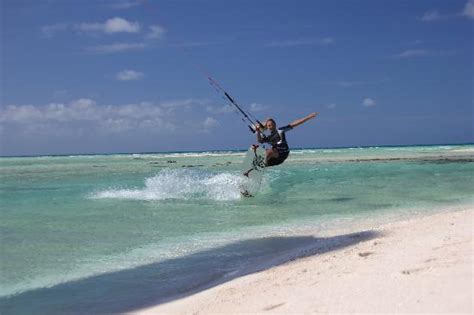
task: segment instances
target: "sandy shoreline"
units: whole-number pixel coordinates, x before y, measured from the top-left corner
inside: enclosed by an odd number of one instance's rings
[[[302,252],[300,256],[307,256],[260,272],[241,277],[204,291],[164,304],[134,312],[140,314],[272,313],[443,313],[472,313],[473,279],[472,259],[473,251],[473,209],[413,218],[409,220],[383,225],[372,230],[377,233],[375,238],[363,239],[352,246],[312,253]]]

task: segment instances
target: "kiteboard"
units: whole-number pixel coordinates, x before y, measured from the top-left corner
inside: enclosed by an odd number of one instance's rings
[[[247,152],[242,165],[242,174],[243,178],[242,182],[240,186],[240,192],[243,197],[254,197],[258,192],[260,188],[266,165],[265,164],[265,150],[258,146],[252,145]]]

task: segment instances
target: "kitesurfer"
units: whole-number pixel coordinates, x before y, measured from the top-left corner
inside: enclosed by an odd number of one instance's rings
[[[285,126],[277,128],[275,120],[271,118],[268,118],[263,125],[257,125],[256,128],[257,141],[260,143],[269,143],[273,147],[266,149],[266,154],[265,163],[267,167],[278,165],[284,162],[288,156],[290,151],[289,147],[287,143],[285,133],[313,118],[319,114],[318,112],[314,112],[301,119],[296,120]],[[266,135],[263,133],[265,129],[269,130],[270,134]],[[259,145],[254,145],[255,150]]]

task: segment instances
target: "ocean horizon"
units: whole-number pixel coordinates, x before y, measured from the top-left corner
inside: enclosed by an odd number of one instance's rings
[[[0,154],[0,158],[30,157],[50,157],[81,156],[111,155],[149,154],[165,154],[188,153],[204,153],[241,152],[246,152],[249,148],[237,148],[235,149],[223,149],[201,150],[168,150],[158,151],[114,152],[95,152],[73,153],[36,154],[4,155]],[[292,147],[291,150],[301,151],[299,150],[338,149],[365,148],[403,147],[418,147],[455,146],[474,145],[474,142],[462,142],[460,143],[441,143],[419,144],[392,144],[370,145],[358,145],[336,146],[300,147]]]

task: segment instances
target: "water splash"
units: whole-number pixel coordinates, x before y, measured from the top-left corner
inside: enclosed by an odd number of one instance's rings
[[[244,179],[237,173],[213,173],[202,170],[170,169],[166,169],[161,171],[156,175],[145,180],[145,187],[138,189],[118,189],[112,188],[94,193],[91,198],[98,199],[108,199],[155,200],[178,199],[190,200],[191,199],[207,199],[220,201],[235,200],[240,198],[240,193],[239,186]]]

